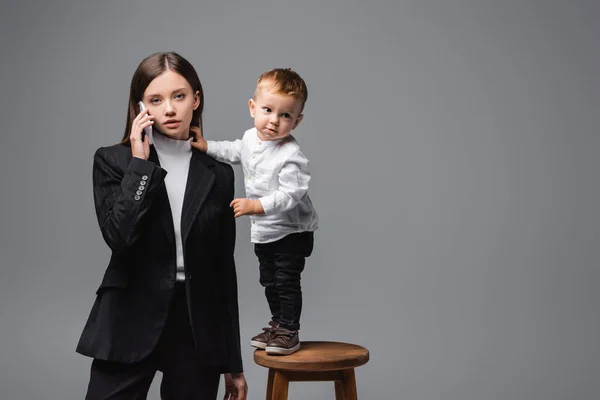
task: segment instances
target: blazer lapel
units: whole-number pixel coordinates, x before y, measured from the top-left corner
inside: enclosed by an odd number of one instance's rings
[[[212,188],[215,178],[214,174],[207,165],[206,161],[212,159],[195,149],[192,149],[192,153],[186,186],[182,210],[181,223],[181,228],[182,242],[185,243],[188,235],[194,222],[206,199],[208,194]]]
[[[157,189],[153,202],[160,204],[160,209],[163,211],[159,213],[160,217],[160,221],[164,232],[167,237],[169,243],[175,247],[175,242],[173,220],[170,204],[164,182],[163,185]],[[150,152],[148,160],[151,161],[160,166],[160,162],[156,151],[154,145],[150,145]]]

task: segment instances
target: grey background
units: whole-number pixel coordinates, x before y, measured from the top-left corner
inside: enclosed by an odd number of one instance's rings
[[[117,143],[123,134],[129,80],[141,58],[156,51],[175,50],[194,63],[206,90],[205,134],[212,139],[235,139],[252,124],[245,106],[260,72],[277,66],[292,66],[306,79],[310,92],[303,122],[296,132],[313,170],[311,195],[321,218],[314,255],[309,259],[303,282],[305,298],[301,335],[302,340],[338,340],[362,344],[371,350],[371,362],[357,370],[359,397],[416,400],[596,399],[599,395],[600,349],[599,191],[597,176],[599,159],[600,56],[598,48],[600,5],[597,1],[504,0],[240,1],[3,1],[0,14],[1,86],[0,185],[2,189],[0,213],[0,399],[82,399],[87,384],[90,360],[73,352],[109,256],[95,220],[91,182],[92,155],[97,147]],[[244,356],[251,400],[264,398],[266,370],[253,364],[249,338],[267,322],[267,307],[258,282],[258,267],[249,242],[248,220],[238,220],[237,256]],[[290,399],[334,398],[330,383],[291,384]],[[150,398],[157,398],[158,374]],[[237,194],[244,194],[238,178]]]

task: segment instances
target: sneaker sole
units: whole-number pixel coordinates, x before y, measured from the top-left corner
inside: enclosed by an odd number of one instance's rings
[[[291,348],[286,348],[276,347],[266,346],[265,350],[267,354],[278,355],[289,355],[294,353],[300,349],[300,343],[297,344],[297,345]]]
[[[255,348],[264,350],[267,346],[267,344],[263,342],[255,341],[251,341],[250,343],[252,347],[256,347]]]

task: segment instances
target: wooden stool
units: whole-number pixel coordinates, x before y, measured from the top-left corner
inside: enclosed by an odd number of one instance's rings
[[[357,400],[356,382],[354,368],[366,364],[369,359],[369,353],[366,348],[352,344],[337,342],[301,342],[301,348],[294,354],[285,356],[277,355],[267,355],[264,350],[255,350],[254,355],[255,363],[269,369],[266,400],[287,400],[289,382],[326,381],[335,381],[335,388],[336,400]]]

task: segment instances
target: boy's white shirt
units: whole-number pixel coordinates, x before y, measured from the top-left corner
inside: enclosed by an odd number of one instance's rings
[[[244,174],[244,184],[247,198],[261,201],[265,215],[251,215],[251,242],[256,243],[269,243],[280,239],[289,234],[293,233],[316,230],[318,226],[318,218],[308,194],[308,188],[310,179],[309,162],[302,152],[295,138],[291,136],[273,141],[263,141],[258,138],[256,128],[251,128],[245,132],[242,138],[234,141],[207,141],[207,154],[221,161],[233,164],[241,163]]]

